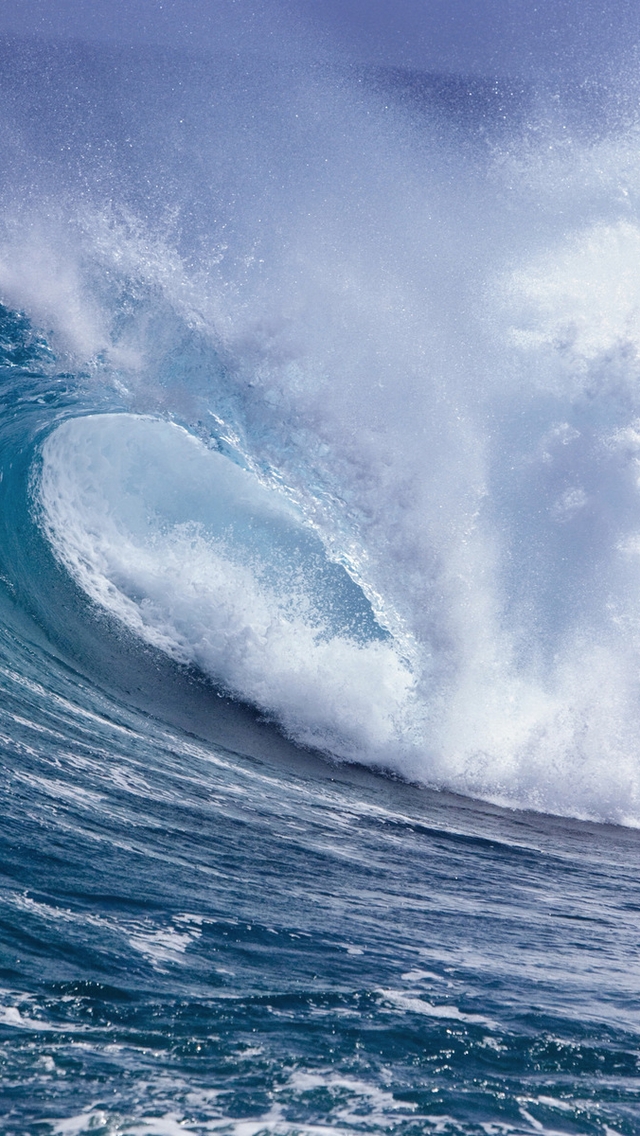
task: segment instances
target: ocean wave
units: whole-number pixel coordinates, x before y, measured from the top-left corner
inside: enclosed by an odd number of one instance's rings
[[[631,115],[611,116],[611,96],[588,121],[540,93],[535,104],[518,91],[487,103],[486,85],[469,86],[469,114],[447,109],[447,87],[417,102],[398,73],[359,74],[273,62],[195,62],[185,87],[182,59],[170,52],[142,54],[136,69],[114,49],[57,49],[48,59],[51,107],[26,82],[40,50],[32,44],[8,56],[4,85],[21,95],[3,111],[13,146],[1,196],[0,291],[9,310],[25,312],[19,338],[34,355],[10,381],[21,411],[4,424],[19,455],[7,484],[20,485],[26,537],[9,536],[25,587],[49,627],[68,618],[45,608],[42,580],[52,581],[42,532],[63,569],[93,602],[145,642],[182,665],[194,665],[233,697],[250,703],[298,742],[420,782],[517,806],[632,824],[640,822],[638,562],[638,283],[634,257],[640,231],[637,131]],[[81,106],[114,78],[118,74],[117,107],[98,153]],[[73,625],[96,660],[102,647],[73,601]],[[28,583],[30,555],[36,555],[41,580]]]

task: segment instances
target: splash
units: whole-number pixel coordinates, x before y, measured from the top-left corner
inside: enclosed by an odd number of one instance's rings
[[[223,687],[275,717],[295,739],[349,759],[383,761],[402,744],[402,722],[411,699],[412,675],[388,644],[365,599],[344,570],[327,560],[320,541],[282,497],[261,486],[257,479],[174,424],[148,418],[106,414],[67,421],[50,435],[44,446],[40,493],[46,532],[58,556],[88,595],[147,641],[185,664],[196,664]]]

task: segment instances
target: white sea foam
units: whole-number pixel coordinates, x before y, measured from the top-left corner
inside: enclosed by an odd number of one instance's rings
[[[327,584],[325,614],[303,576],[305,566],[317,577],[318,547],[285,500],[263,488],[256,479],[173,424],[126,415],[105,415],[68,421],[45,442],[40,494],[46,531],[58,556],[91,597],[151,643],[185,663],[196,663],[230,690],[277,717],[293,736],[346,757],[392,756],[394,746],[402,745],[403,719],[412,696],[413,678],[392,644],[380,638],[366,643],[332,631],[338,599]],[[291,580],[281,559],[283,548],[297,556],[304,541],[311,541]]]
[[[568,632],[545,676],[517,666],[509,640],[496,624],[493,639],[479,638],[471,595],[459,595],[460,660],[445,689],[437,672],[433,691],[429,691],[430,652],[424,651],[422,672],[415,664],[415,636],[409,644],[398,635],[363,642],[332,630],[341,596],[317,588],[317,546],[305,551],[306,527],[286,500],[173,424],[146,417],[102,415],[68,421],[53,432],[44,444],[40,496],[43,524],[57,556],[91,598],[148,641],[184,663],[195,663],[228,689],[278,719],[291,736],[339,756],[393,767],[407,775],[506,800],[594,815],[634,816],[636,719],[632,716],[634,636],[620,634],[618,612],[599,643],[590,630]],[[294,574],[279,574],[288,547],[299,558]],[[308,559],[311,585],[305,580],[299,542]],[[495,587],[496,579],[483,581],[486,592]],[[620,562],[634,555],[622,548]]]
[[[452,1005],[446,1004],[433,1004],[413,995],[409,995],[402,991],[396,991],[388,989],[382,989],[377,992],[384,1000],[402,1011],[439,1019],[452,1020],[480,1025],[490,1029],[498,1029],[499,1027],[497,1023],[481,1015],[467,1013]]]

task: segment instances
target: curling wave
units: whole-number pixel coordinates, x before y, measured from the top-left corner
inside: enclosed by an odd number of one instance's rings
[[[281,494],[263,487],[256,478],[173,423],[147,417],[108,414],[68,420],[45,441],[39,494],[44,528],[58,557],[88,595],[148,642],[183,663],[197,665],[222,686],[277,719],[295,739],[348,759],[385,758],[394,744],[400,747],[413,685],[412,676],[377,623],[364,596],[341,566],[329,562],[319,539]]]

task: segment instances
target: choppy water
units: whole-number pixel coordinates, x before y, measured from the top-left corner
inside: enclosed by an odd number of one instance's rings
[[[632,83],[556,97],[530,87],[312,64],[299,43],[286,62],[262,61],[255,41],[215,60],[162,52],[5,42],[1,47],[0,110],[4,159],[0,197],[0,745],[3,775],[0,1055],[6,1133],[264,1133],[386,1132],[635,1134],[640,1122],[638,979],[639,672],[640,162]]]

